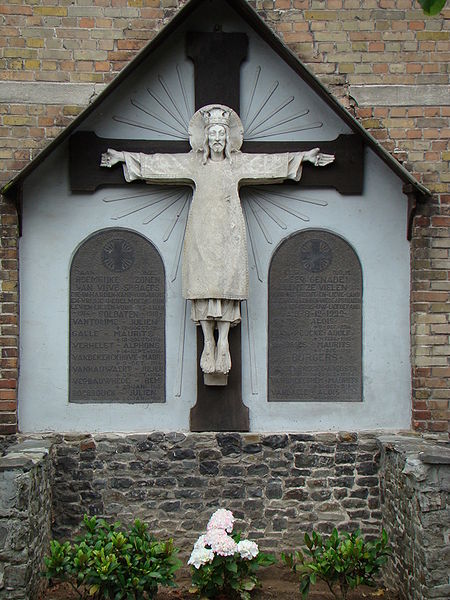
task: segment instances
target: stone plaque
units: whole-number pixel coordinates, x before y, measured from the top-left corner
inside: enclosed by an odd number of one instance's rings
[[[93,235],[82,244],[73,258],[70,275],[70,360],[69,401],[75,403],[165,403],[165,280],[163,264],[159,254],[152,244],[139,234],[124,229],[106,229]]]
[[[283,242],[274,254],[269,271],[268,391],[268,400],[274,402],[354,402],[362,400],[362,275],[360,262],[355,252],[348,243],[336,235],[320,230],[307,230],[293,235]]]

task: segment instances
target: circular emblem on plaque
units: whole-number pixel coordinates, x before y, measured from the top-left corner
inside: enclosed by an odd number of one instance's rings
[[[300,249],[300,254],[302,263],[305,270],[316,273],[323,271],[329,267],[332,261],[332,251],[329,245],[321,239],[311,239],[303,244]]]
[[[116,272],[122,272],[128,270],[132,265],[135,258],[135,254],[133,246],[127,241],[124,239],[118,238],[116,239],[112,239],[105,244],[102,251],[102,261],[104,266],[110,270]]]

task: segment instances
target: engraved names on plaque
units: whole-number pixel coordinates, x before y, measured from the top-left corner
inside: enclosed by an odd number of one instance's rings
[[[91,236],[79,248],[73,258],[70,275],[70,360],[69,401],[73,403],[165,403],[165,285],[164,268],[159,254],[152,244],[139,234],[123,229],[105,229]]]
[[[360,262],[355,252],[348,243],[338,236],[322,230],[307,230],[293,235],[283,242],[274,254],[270,267],[269,280],[268,384],[268,400],[274,402],[353,402],[362,400],[362,275]]]

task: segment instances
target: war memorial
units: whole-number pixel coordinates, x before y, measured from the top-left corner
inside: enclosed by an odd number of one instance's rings
[[[156,534],[174,537],[179,547],[190,548],[210,513],[220,507],[232,510],[242,527],[267,550],[277,552],[300,545],[303,533],[313,527],[327,534],[335,527],[357,529],[370,536],[386,528],[395,551],[384,577],[404,599],[448,599],[450,453],[445,431],[439,427],[421,436],[412,420],[412,386],[419,380],[412,361],[411,327],[418,301],[412,304],[411,243],[434,195],[354,118],[244,0],[190,0],[83,111],[1,190],[19,218],[19,372],[17,390],[18,424],[2,440],[4,455],[0,460],[1,598],[34,600],[40,585],[39,568],[46,539],[72,535],[84,513],[129,521],[143,518]],[[448,239],[442,226],[441,249],[448,253]],[[445,310],[435,324],[449,328]],[[438,368],[448,369],[448,355]]]

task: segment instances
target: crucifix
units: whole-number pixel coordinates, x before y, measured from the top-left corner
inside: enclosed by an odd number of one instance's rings
[[[83,132],[71,137],[71,176],[75,191],[85,191],[103,185],[123,183],[123,179],[117,177],[120,171],[98,171],[98,155],[103,153],[102,166],[110,166],[123,161],[126,180],[143,179],[149,182],[194,182],[198,193],[207,199],[214,195],[214,186],[217,181],[226,181],[229,188],[222,190],[224,219],[234,224],[233,236],[227,231],[226,253],[230,256],[230,262],[242,268],[231,268],[229,276],[220,270],[214,275],[214,260],[208,276],[214,280],[206,291],[196,289],[205,285],[205,271],[200,268],[202,250],[198,248],[198,234],[194,235],[196,226],[209,227],[207,216],[201,212],[206,208],[194,196],[187,228],[183,274],[183,295],[193,301],[192,318],[201,325],[204,336],[204,345],[200,361],[201,369],[205,375],[205,383],[215,386],[224,384],[213,375],[227,375],[231,365],[228,349],[228,332],[230,325],[240,321],[239,300],[246,298],[247,280],[245,228],[239,202],[238,187],[242,181],[264,183],[274,180],[279,181],[289,178],[295,181],[300,179],[301,163],[309,162],[316,166],[325,166],[333,161],[334,156],[316,149],[305,151],[315,143],[279,142],[246,143],[240,153],[242,141],[242,125],[238,116],[239,106],[239,68],[246,55],[247,39],[245,34],[216,32],[212,33],[192,33],[187,35],[187,53],[195,65],[196,112],[191,122],[190,131],[191,153],[184,142],[140,142],[93,139],[93,133]],[[353,136],[340,136],[337,141],[320,144],[335,151],[344,161],[352,153],[354,158],[346,163],[347,168],[360,153]],[[342,179],[340,169],[333,171],[330,165],[328,175],[315,180],[316,185],[332,185],[341,191],[348,192],[349,177]],[[82,143],[85,161],[73,160],[77,154],[76,147]],[[211,252],[219,232],[213,228],[210,243],[205,246]],[[95,150],[97,160],[87,163],[86,147],[90,148],[90,155]],[[220,288],[228,276],[228,291],[210,292]],[[198,160],[200,152],[206,152],[203,166]],[[219,337],[216,346],[213,335],[216,325]],[[224,176],[224,161],[227,157],[229,163]],[[116,151],[109,149],[114,145],[122,150]],[[220,429],[233,429],[228,424]],[[127,150],[143,150],[142,154]]]
[[[322,153],[316,148],[305,152],[258,154],[245,154],[239,151],[243,140],[243,127],[238,115],[226,105],[212,104],[201,108],[192,117],[189,128],[191,151],[185,154],[157,153],[148,154],[109,149],[102,155],[101,166],[110,168],[118,163],[122,163],[126,181],[143,180],[149,183],[178,184],[189,183],[193,189],[193,198],[189,212],[184,243],[182,296],[192,303],[191,319],[202,327],[204,345],[200,361],[206,385],[226,385],[231,365],[228,337],[230,327],[240,322],[240,301],[248,299],[248,276],[246,232],[239,194],[240,185],[255,183],[261,184],[278,183],[286,179],[300,180],[304,163],[309,162],[316,166],[326,166],[334,161],[334,156]],[[218,330],[217,345],[214,336],[214,329]]]

